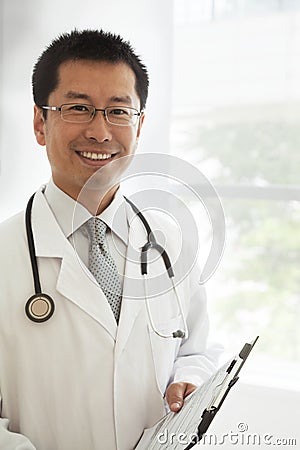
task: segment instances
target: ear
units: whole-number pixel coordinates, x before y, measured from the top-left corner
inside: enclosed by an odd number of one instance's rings
[[[142,113],[139,119],[139,121],[137,131],[137,142],[140,136],[141,131],[145,116],[145,115],[146,114]]]
[[[38,144],[43,146],[46,144],[45,135],[45,120],[43,116],[43,110],[37,106],[35,104],[34,109],[34,122],[33,120],[34,127],[34,131],[36,139],[38,143]]]

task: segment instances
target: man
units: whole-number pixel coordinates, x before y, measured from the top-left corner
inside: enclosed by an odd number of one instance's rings
[[[115,168],[122,169],[123,157],[135,154],[144,119],[144,111],[148,90],[148,75],[145,67],[129,45],[118,36],[103,32],[85,30],[63,35],[54,40],[39,59],[33,71],[34,129],[37,142],[46,148],[52,174],[51,182],[35,194],[30,215],[40,280],[43,291],[54,300],[48,304],[51,313],[40,324],[35,306],[26,302],[34,293],[33,280],[23,214],[19,214],[0,226],[1,260],[0,311],[0,449],[53,450],[128,450],[134,448],[145,428],[153,425],[165,412],[166,403],[173,412],[180,409],[186,396],[206,379],[214,368],[214,354],[206,349],[208,322],[204,295],[192,273],[177,286],[183,300],[183,314],[190,334],[184,338],[162,338],[149,325],[149,314],[145,300],[136,299],[132,287],[134,283],[138,290],[143,283],[138,264],[133,263],[132,256],[146,242],[147,233],[121,194],[118,183],[111,182]],[[151,302],[151,315],[157,329],[169,333],[183,326],[173,292],[160,291]],[[174,255],[178,240],[169,224],[164,221],[160,224],[175,239],[168,244],[169,255]],[[104,242],[94,244],[93,230],[98,223],[104,224]],[[100,169],[104,171],[97,181],[100,190],[88,187],[88,180]],[[116,269],[121,276],[113,279],[114,288],[106,284]],[[96,254],[103,243],[105,257]],[[160,270],[162,262],[153,265]],[[80,214],[73,214],[79,206]]]

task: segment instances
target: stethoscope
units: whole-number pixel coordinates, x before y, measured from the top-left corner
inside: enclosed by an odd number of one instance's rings
[[[149,323],[153,331],[159,336],[163,338],[188,338],[188,330],[181,302],[174,283],[174,273],[169,256],[164,248],[157,242],[149,224],[145,217],[132,201],[124,197],[143,224],[147,233],[147,241],[141,249],[141,272],[144,280],[145,300]],[[183,330],[179,329],[169,334],[165,334],[156,329],[152,316],[147,291],[147,272],[148,266],[147,255],[150,249],[154,249],[158,251],[163,260],[167,273],[170,279],[182,320],[184,328]],[[39,323],[45,322],[53,316],[55,309],[55,304],[53,300],[49,295],[42,292],[37,262],[34,239],[32,229],[31,216],[33,201],[35,193],[30,198],[27,205],[25,215],[26,232],[32,271],[34,284],[35,294],[28,299],[25,306],[25,312],[28,318],[34,322]]]

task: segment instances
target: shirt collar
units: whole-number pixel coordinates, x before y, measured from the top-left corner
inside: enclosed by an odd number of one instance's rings
[[[92,217],[91,213],[82,205],[77,202],[56,186],[52,177],[46,187],[44,194],[49,205],[55,217],[65,236],[68,238],[88,220]],[[112,201],[104,211],[96,217],[98,217],[104,221],[109,228],[126,244],[128,240],[128,227],[125,200],[119,188]]]

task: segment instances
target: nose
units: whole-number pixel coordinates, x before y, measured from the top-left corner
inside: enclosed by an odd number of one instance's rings
[[[111,128],[106,119],[103,111],[97,111],[91,122],[88,122],[86,127],[85,134],[87,138],[98,142],[100,143],[104,142],[111,141],[112,135]]]

